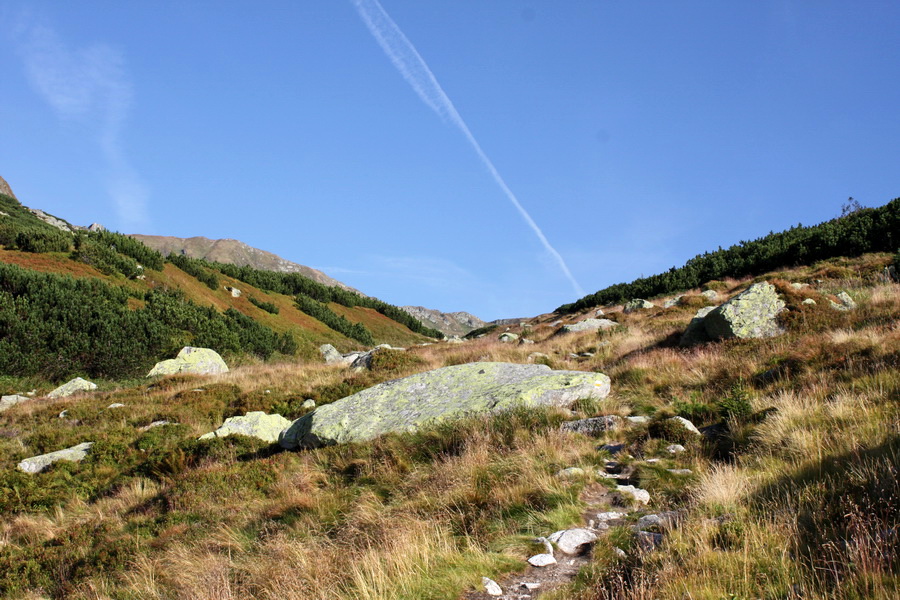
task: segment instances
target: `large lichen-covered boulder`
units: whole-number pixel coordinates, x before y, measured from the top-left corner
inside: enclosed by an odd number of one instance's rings
[[[467,416],[500,411],[519,406],[568,406],[582,398],[602,399],[610,393],[610,378],[604,374],[574,371],[553,371],[547,365],[482,362],[446,367],[379,384],[328,405],[321,406],[293,422],[283,433],[279,441],[284,448],[312,447],[369,440],[390,432],[410,432],[426,425]]]
[[[779,296],[775,287],[767,282],[761,282],[755,284],[740,294],[710,312],[702,321],[707,334],[713,340],[728,338],[759,338],[772,337],[785,333],[777,320],[777,315],[785,309],[785,303]]]
[[[561,334],[573,333],[587,331],[606,330],[617,326],[616,322],[609,319],[604,319],[588,318],[573,324],[568,324],[564,325],[559,329],[558,333]]]
[[[629,313],[652,308],[656,305],[644,299],[633,299],[624,304],[623,309],[623,313]]]
[[[162,361],[157,363],[147,376],[168,375],[180,373],[201,374],[213,374],[229,372],[228,366],[217,352],[207,348],[185,347],[178,354],[176,358]]]
[[[202,440],[238,434],[257,438],[272,443],[278,442],[279,434],[290,425],[291,421],[278,414],[267,414],[261,411],[252,411],[243,416],[236,416],[226,419],[222,426],[212,432],[205,434],[198,439]]]
[[[85,442],[66,449],[24,459],[18,464],[17,468],[26,473],[34,474],[42,471],[51,464],[60,460],[64,460],[78,462],[84,459],[94,442]]]
[[[96,389],[97,385],[80,377],[77,377],[51,391],[47,396],[50,398],[57,398],[66,397],[81,392],[91,391]]]

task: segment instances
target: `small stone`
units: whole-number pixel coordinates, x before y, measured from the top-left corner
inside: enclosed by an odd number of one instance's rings
[[[584,469],[577,467],[570,467],[561,470],[556,473],[556,477],[560,479],[571,479],[584,477],[585,473]]]
[[[557,333],[562,334],[574,333],[588,331],[608,330],[617,326],[617,322],[607,319],[588,318],[576,323],[572,324],[563,325]]]
[[[525,338],[522,338],[519,342],[520,345],[532,345],[536,343],[533,340]]]
[[[519,339],[519,336],[513,333],[507,332],[503,332],[505,333],[500,334],[499,338],[498,338],[500,342],[505,343],[510,343],[515,341]]]
[[[63,419],[63,418],[67,418],[68,414],[68,410],[64,410],[59,413],[58,418]]]
[[[603,522],[621,519],[625,518],[628,514],[620,512],[610,511],[608,512],[597,513],[596,517],[599,521]]]
[[[491,579],[486,577],[482,577],[482,585],[484,586],[486,593],[492,596],[501,596],[503,592],[500,586],[496,582]]]
[[[554,542],[561,551],[569,555],[580,555],[587,551],[597,538],[596,534],[587,529],[581,528],[575,528],[559,532],[548,538],[550,541]]]
[[[835,295],[838,299],[839,303],[830,300],[830,303],[833,308],[843,311],[848,311],[856,308],[857,306],[856,302],[844,290]]]
[[[701,295],[707,299],[711,301],[716,301],[718,297],[718,293],[714,290],[706,290],[702,292],[701,291]]]
[[[560,430],[569,432],[578,433],[593,437],[598,437],[605,432],[618,429],[622,421],[621,417],[614,415],[606,415],[602,416],[565,422],[560,425]]]
[[[605,444],[600,447],[600,450],[605,451],[613,455],[618,454],[624,450],[624,444],[620,443],[612,443],[608,444]]]
[[[649,458],[651,459],[646,459],[644,462],[648,464],[655,464],[661,461],[657,458]]]
[[[109,409],[113,409],[122,408],[126,406],[125,404],[121,403],[112,403],[106,408]]]
[[[316,402],[312,399],[307,399],[301,404],[301,408],[306,410],[310,410],[315,408],[316,406]]]
[[[521,587],[522,587],[528,590],[532,591],[540,588],[541,583],[531,582],[522,582]]]
[[[622,486],[624,485],[617,485],[617,491],[633,498],[636,503],[647,505],[651,500],[649,492],[643,489],[630,485]]]
[[[692,470],[688,469],[667,469],[668,472],[673,474],[676,475],[690,475],[692,474]]]
[[[157,420],[145,426],[139,428],[139,431],[146,431],[153,428],[168,425],[172,423],[167,420]]]
[[[626,558],[627,556],[626,552],[620,548],[618,547],[614,547],[614,549],[613,549],[617,556],[621,558]]]
[[[686,451],[685,447],[679,444],[671,444],[666,447],[666,451],[672,454],[676,454],[681,453]]]
[[[804,305],[815,305],[817,304],[815,300],[811,298],[807,298],[802,301],[803,306]]]
[[[634,424],[643,424],[649,422],[649,417],[645,416],[629,416],[625,418],[631,423]]]
[[[686,429],[690,432],[698,436],[702,435],[700,431],[696,428],[692,422],[685,418],[678,416],[674,416],[667,420],[671,421],[675,421],[679,423]]]
[[[538,567],[544,567],[558,563],[557,560],[550,554],[543,553],[532,556],[526,561],[533,566]]]

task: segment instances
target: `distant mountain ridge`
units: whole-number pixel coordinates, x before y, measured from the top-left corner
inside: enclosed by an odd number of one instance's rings
[[[400,308],[413,316],[424,324],[437,329],[448,336],[463,336],[471,331],[486,326],[485,322],[479,318],[467,312],[460,312],[444,313],[437,310],[418,306],[401,306]]]
[[[296,272],[324,285],[339,287],[363,295],[363,293],[335,279],[316,269],[289,261],[273,253],[250,246],[243,242],[233,239],[211,239],[200,236],[185,238],[136,234],[129,234],[129,237],[136,239],[165,256],[169,254],[182,254],[188,257],[241,266],[248,266],[258,269],[288,273]]]

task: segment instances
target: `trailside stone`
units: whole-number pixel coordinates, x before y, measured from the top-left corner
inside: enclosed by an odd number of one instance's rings
[[[14,394],[12,395],[5,395],[0,398],[0,412],[3,412],[15,405],[26,401],[31,399],[27,396]]]
[[[67,397],[76,393],[91,391],[96,389],[97,385],[80,377],[77,377],[50,392],[46,397],[53,398]]]
[[[548,406],[567,407],[579,399],[603,399],[610,393],[610,379],[605,374],[574,371],[553,371],[547,365],[482,362],[445,367],[382,383],[322,407],[294,421],[281,437],[280,442],[284,448],[313,447],[342,443],[366,441],[387,433],[414,431],[426,425],[473,415],[502,411],[518,406]]]
[[[650,495],[646,490],[630,485],[617,485],[617,491],[625,494],[633,498],[636,503],[647,505],[650,501]]]
[[[686,328],[679,342],[681,346],[688,346],[697,344],[706,341],[710,339],[706,331],[704,324],[704,320],[707,315],[717,308],[713,306],[707,306],[699,309]]]
[[[186,346],[182,349],[175,358],[158,362],[146,377],[183,373],[198,374],[202,375],[224,373],[229,370],[227,365],[218,353],[211,349]]]
[[[604,319],[588,318],[573,324],[564,325],[559,329],[558,334],[563,334],[587,331],[606,330],[617,326],[616,322],[609,319]]]
[[[482,577],[482,584],[484,587],[487,594],[493,596],[499,596],[503,595],[503,591],[501,587],[494,581],[486,577]]]
[[[505,333],[500,334],[498,340],[503,343],[508,343],[513,342],[519,339],[519,336],[516,334],[508,332],[503,332]]]
[[[94,442],[85,442],[69,448],[25,459],[18,464],[17,468],[26,473],[34,474],[42,471],[51,464],[58,461],[63,460],[78,462],[84,459]]]
[[[236,416],[226,419],[222,426],[212,432],[205,434],[198,439],[202,440],[238,434],[257,438],[272,443],[278,442],[279,434],[290,425],[291,421],[278,414],[267,414],[261,411],[252,411],[243,416]]]
[[[582,554],[587,551],[592,544],[597,540],[597,535],[587,529],[581,528],[574,528],[554,533],[548,539],[552,542],[554,542],[561,551],[569,555],[577,555]]]
[[[544,553],[542,553],[533,556],[527,559],[528,563],[535,567],[544,567],[552,565],[557,563],[557,561],[553,555]]]
[[[759,282],[710,312],[703,320],[706,333],[714,340],[737,337],[743,339],[773,337],[781,334],[785,331],[776,320],[777,315],[785,309],[785,303],[779,296],[775,287],[767,282]]]
[[[654,307],[655,305],[647,300],[641,299],[634,299],[629,301],[624,305],[623,310],[624,313],[628,313],[635,312],[639,310],[649,309]]]
[[[598,437],[604,432],[618,429],[624,419],[616,415],[607,415],[603,416],[595,417],[565,422],[560,425],[560,429],[563,431],[578,433],[593,437]]]

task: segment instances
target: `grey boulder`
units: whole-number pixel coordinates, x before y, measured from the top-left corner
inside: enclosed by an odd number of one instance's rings
[[[212,432],[203,435],[199,439],[212,439],[218,437],[224,437],[237,434],[256,438],[271,443],[276,443],[281,432],[289,426],[291,422],[279,414],[267,414],[261,411],[252,411],[243,416],[235,416],[227,418],[221,427]]]
[[[710,312],[703,320],[703,325],[708,336],[714,340],[730,338],[764,338],[777,336],[785,332],[777,320],[777,315],[785,309],[785,303],[779,296],[775,287],[767,282],[761,282],[753,285],[743,292]]]
[[[85,442],[69,448],[29,458],[23,460],[18,464],[17,468],[26,473],[34,474],[42,471],[52,464],[58,461],[63,460],[78,462],[84,459],[94,442]]]
[[[293,422],[280,438],[280,443],[284,448],[317,447],[341,443],[366,441],[387,433],[411,432],[427,425],[474,415],[494,413],[520,406],[545,406],[570,407],[576,400],[589,398],[602,399],[610,392],[610,379],[605,374],[575,371],[553,371],[547,365],[486,362],[465,364],[441,368],[382,383],[330,404],[322,406]]]
[[[709,340],[704,324],[705,317],[717,307],[710,306],[699,309],[686,328],[680,339],[680,346],[690,346]]]
[[[573,333],[587,331],[605,330],[610,329],[616,326],[617,322],[607,319],[588,318],[573,324],[564,325],[559,329],[558,333],[561,334]]]
[[[634,299],[629,301],[625,304],[623,308],[623,312],[629,313],[652,308],[656,305],[644,299]]]
[[[3,412],[15,405],[26,401],[31,399],[27,396],[14,394],[12,395],[5,395],[0,398],[0,412]]]
[[[46,397],[53,398],[67,397],[77,393],[91,391],[96,389],[97,385],[80,377],[77,377],[50,392]]]
[[[622,425],[623,419],[616,415],[607,415],[565,422],[559,427],[563,431],[579,433],[592,437],[599,437],[602,433],[618,429]]]

